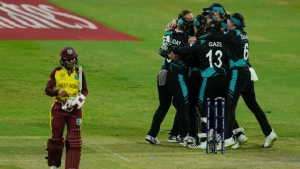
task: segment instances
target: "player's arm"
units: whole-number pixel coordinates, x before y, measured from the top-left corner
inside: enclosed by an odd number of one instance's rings
[[[177,20],[175,19],[174,19],[169,23],[168,24],[165,29],[165,31],[174,30],[176,28],[177,24]]]
[[[55,75],[57,69],[54,69],[51,73],[45,89],[45,92],[47,95],[52,97],[53,96],[59,96],[59,95],[63,97],[67,97],[69,96],[67,92],[64,90],[59,90],[55,89],[56,84]]]
[[[159,55],[165,58],[168,58],[168,54],[170,54],[165,50],[161,48],[159,48],[158,53]]]
[[[170,37],[173,33],[173,31],[166,31],[165,34],[162,39],[163,39],[162,46],[159,48],[158,53],[159,55],[165,58],[168,58],[169,51],[168,53],[167,49],[168,51],[168,47],[170,44]]]
[[[56,83],[55,76],[56,69],[52,71],[50,75],[50,77],[48,81],[45,89],[45,93],[49,96],[58,96],[59,94],[59,90],[56,90],[55,87]]]
[[[170,47],[170,52],[174,53],[176,55],[180,55],[184,57],[185,57],[189,56],[198,52],[201,47],[199,46],[200,44],[196,42],[193,46],[179,47],[181,46],[174,46]]]
[[[188,39],[188,44],[191,44],[197,40],[197,37],[195,36],[193,36]]]

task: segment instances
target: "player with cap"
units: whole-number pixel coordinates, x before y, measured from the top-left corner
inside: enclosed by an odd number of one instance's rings
[[[180,55],[187,56],[192,55],[199,58],[200,68],[201,75],[203,79],[197,101],[197,104],[201,117],[206,117],[205,111],[206,105],[206,101],[203,99],[210,98],[212,99],[218,97],[225,97],[226,89],[228,82],[227,71],[229,66],[228,59],[229,47],[224,43],[215,41],[201,40],[196,41],[192,46],[188,47],[182,47],[174,46],[169,48],[170,51],[169,58],[177,60],[176,55]],[[221,27],[219,21],[212,21],[207,24],[206,30],[211,33],[214,34],[221,32]],[[204,141],[202,145],[198,143],[189,145],[189,148],[203,148]],[[201,134],[201,128],[200,131],[196,134]],[[198,125],[203,125],[202,123]]]
[[[166,31],[163,37],[163,44],[159,50],[159,54],[164,58],[162,66],[160,71],[157,77],[157,86],[159,98],[159,105],[158,109],[154,113],[150,129],[146,135],[145,140],[152,144],[159,144],[160,142],[156,137],[160,131],[160,127],[172,103],[176,109],[176,113],[173,126],[169,134],[168,141],[171,142],[179,142],[183,145],[186,145],[188,138],[189,128],[189,118],[188,114],[189,104],[189,100],[187,87],[185,81],[187,69],[185,62],[182,58],[176,61],[169,60],[166,47],[170,44],[177,46],[184,46],[187,42],[187,32],[189,32],[190,22],[184,17],[177,20],[177,26],[175,30]],[[179,138],[176,136],[180,134]]]
[[[203,8],[203,12],[201,16],[206,16],[206,20],[208,24],[211,21],[220,21],[220,23],[219,23],[223,30],[228,28],[227,25],[227,18],[225,17],[229,17],[229,15],[228,13],[222,5],[218,3],[212,3],[209,7],[205,8]],[[237,140],[241,141],[240,142],[240,143],[244,143],[247,142],[248,139],[241,131],[236,134]],[[193,43],[198,39],[195,37],[193,37],[188,40],[188,43]],[[235,128],[239,128],[239,126],[237,122],[235,120],[234,127]]]
[[[229,84],[228,93],[226,97],[225,124],[225,139],[225,147],[232,146],[235,142],[239,143],[239,139],[234,139],[239,136],[234,135],[239,132],[238,131],[235,126],[235,112],[239,97],[242,95],[246,104],[249,108],[254,114],[259,122],[262,129],[266,137],[265,142],[262,147],[264,148],[271,147],[276,140],[277,136],[274,132],[269,124],[267,119],[264,113],[256,102],[253,81],[250,79],[255,75],[249,71],[251,67],[249,60],[249,42],[247,34],[244,30],[246,26],[245,24],[244,17],[239,13],[234,13],[228,17],[227,22],[228,30],[222,33],[216,34],[209,34],[203,38],[207,40],[215,40],[227,43],[229,46],[231,53],[229,60],[230,64],[231,79]]]
[[[195,114],[196,109],[194,108],[197,106],[198,102],[198,98],[202,81],[202,79],[200,67],[200,62],[199,57],[191,55],[186,63],[186,64],[188,68],[188,73],[187,77],[186,82],[188,88],[189,102],[190,127],[190,134],[189,134],[192,138],[196,138],[188,141],[188,143],[192,144],[199,141],[199,139],[197,133],[198,127],[197,129],[197,124],[198,114]],[[205,34],[206,33],[205,29],[207,24],[205,15],[197,15],[194,19],[193,25],[194,29],[194,36],[189,38],[189,41],[194,38],[195,39]],[[188,45],[193,46],[193,42]]]
[[[87,84],[84,73],[81,66],[78,66],[78,55],[72,47],[64,47],[60,53],[60,66],[53,69],[51,73],[44,92],[49,96],[54,97],[54,102],[51,109],[50,120],[50,126],[52,133],[52,137],[48,139],[47,146],[48,155],[46,158],[48,161],[48,166],[52,169],[58,169],[61,165],[61,160],[64,146],[66,146],[66,152],[65,169],[78,169],[80,161],[82,143],[81,136],[82,112],[82,107],[88,94]],[[63,134],[65,124],[67,127],[67,132],[65,140]]]

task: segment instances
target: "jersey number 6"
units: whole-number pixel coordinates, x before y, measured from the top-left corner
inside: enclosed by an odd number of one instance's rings
[[[244,50],[244,59],[247,60],[248,60],[249,52],[249,47],[248,43],[245,43]]]

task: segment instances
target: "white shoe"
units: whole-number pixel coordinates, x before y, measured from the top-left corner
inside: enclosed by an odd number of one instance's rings
[[[195,149],[200,149],[200,145],[194,144],[190,144],[189,143],[188,148]]]
[[[174,136],[176,135],[169,135],[167,141],[168,139],[168,142],[176,143],[180,142],[180,135]]]
[[[261,146],[264,148],[271,148],[276,140],[277,140],[278,137],[274,131],[273,129],[272,131],[265,139],[265,143]]]
[[[149,142],[151,144],[160,144],[160,141],[156,138],[149,135],[148,134],[145,138],[145,140]]]
[[[206,149],[206,141],[202,142],[201,141],[199,148],[202,149]]]
[[[180,143],[179,141],[180,145],[187,146],[188,144],[189,136],[187,133],[187,136],[183,137],[180,138]]]
[[[250,138],[248,138],[243,134],[241,134],[238,138],[237,136],[237,141],[239,144],[243,144],[247,142],[249,139]]]
[[[201,141],[200,145],[192,144],[188,145],[188,148],[195,149],[206,149],[206,141],[202,142]]]
[[[191,136],[189,136],[187,142],[187,144],[195,144],[196,142],[196,138],[195,138]]]
[[[231,147],[232,149],[236,149],[241,148],[243,144],[247,142],[249,139],[243,134],[241,134],[238,138],[237,136],[237,140],[236,144],[235,144],[232,146]]]
[[[225,143],[225,148],[230,147],[236,144],[235,139],[234,141],[233,137],[231,137],[229,138],[224,141]],[[217,150],[221,150],[222,146],[222,143],[220,139],[218,146],[217,145]]]
[[[242,147],[240,143],[238,142],[232,146],[230,147],[233,149],[237,149]]]
[[[60,169],[55,166],[50,166],[50,169]]]

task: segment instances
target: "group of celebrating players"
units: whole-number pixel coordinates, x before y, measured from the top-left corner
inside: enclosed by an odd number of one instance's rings
[[[184,10],[180,13],[177,19],[175,19],[167,25],[163,39],[163,43],[158,53],[164,58],[161,69],[157,77],[157,86],[159,98],[159,106],[154,114],[149,132],[147,134],[145,140],[152,144],[159,144],[160,142],[156,137],[160,130],[160,126],[164,119],[172,103],[176,110],[173,126],[168,137],[169,142],[179,143],[190,148],[199,149],[206,149],[206,137],[198,137],[200,132],[206,132],[206,117],[207,97],[211,100],[218,97],[225,98],[225,147],[238,148],[249,139],[243,134],[244,128],[238,126],[235,116],[235,111],[240,96],[242,96],[244,101],[249,109],[253,112],[265,136],[265,141],[262,146],[264,148],[271,148],[278,137],[271,127],[266,116],[256,100],[254,88],[254,81],[258,80],[257,76],[249,61],[249,43],[247,34],[244,29],[246,27],[244,17],[239,13],[234,13],[230,15],[220,3],[213,3],[208,8],[203,8],[203,12],[195,17],[190,11]],[[195,113],[198,109],[201,117],[201,123],[197,124],[197,118],[200,118]],[[210,126],[213,126],[213,121],[210,121]],[[218,129],[217,133],[221,133],[221,129]],[[219,151],[221,146],[219,143],[218,149]]]

